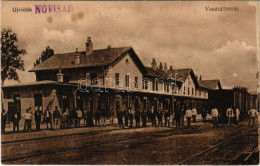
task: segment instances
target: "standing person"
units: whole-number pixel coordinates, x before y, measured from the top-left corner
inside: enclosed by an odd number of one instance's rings
[[[158,126],[156,124],[156,118],[155,120],[156,114],[154,107],[152,105],[151,112],[151,116],[152,126],[154,127]]]
[[[160,109],[158,113],[157,114],[158,122],[158,126],[161,126],[159,125],[163,126],[162,121],[163,113],[161,109]]]
[[[204,106],[202,109],[202,114],[201,112],[202,118],[203,123],[206,123],[207,112]]]
[[[170,111],[167,109],[165,109],[164,114],[165,124],[165,128],[168,124],[168,127],[170,127]]]
[[[217,108],[215,107],[213,107],[211,111],[211,115],[213,119],[213,125],[214,129],[216,127],[218,127],[218,118],[219,114]]]
[[[16,113],[14,114],[12,119],[13,121],[13,131],[15,132],[16,127],[17,128],[17,132],[19,132],[19,123],[21,119],[21,115],[20,112],[16,111],[18,112],[14,112]]]
[[[113,108],[111,108],[110,113],[110,125],[113,126],[114,124],[114,113]]]
[[[3,110],[2,108],[1,119],[1,131],[3,135],[5,133],[5,129],[6,125],[7,115],[4,108]]]
[[[68,113],[68,109],[65,109],[67,110],[63,112],[61,116],[61,128],[63,129],[67,128],[67,123]]]
[[[187,108],[186,113],[185,115],[187,120],[187,126],[190,127],[191,122],[192,112],[188,106],[188,110]]]
[[[95,118],[95,127],[99,126],[100,122],[100,115],[98,110],[96,110],[94,114]]]
[[[181,125],[184,126],[184,117],[186,113],[185,110],[184,105],[182,105],[181,112]]]
[[[46,122],[46,126],[48,130],[49,129],[49,125],[47,124],[50,124],[51,129],[53,129],[52,124],[52,114],[51,113],[47,108],[44,113],[44,121]]]
[[[193,107],[192,112],[193,123],[196,123],[197,110],[196,107]]]
[[[176,128],[180,128],[181,116],[181,108],[177,108],[175,112]]]
[[[255,108],[253,108],[249,110],[248,113],[250,117],[249,121],[248,126],[254,126],[255,120],[256,117],[258,113]]]
[[[26,111],[23,115],[23,117],[25,120],[25,126],[24,131],[31,131],[31,129],[30,124],[32,123],[30,123],[32,119],[32,114],[31,114],[29,109],[26,109]]]
[[[231,105],[227,110],[226,113],[226,115],[228,119],[228,126],[231,126],[232,120],[233,116],[234,118],[234,113]]]
[[[121,108],[119,108],[118,115],[117,114],[118,118],[118,124],[120,128],[123,127],[121,128],[125,127],[123,125],[123,113]]]
[[[93,127],[94,126],[93,119],[93,111],[89,108],[87,112],[87,126],[89,127]]]
[[[240,112],[238,108],[237,107],[235,111],[236,119],[236,123],[238,126],[239,120]]]
[[[129,115],[129,111],[127,107],[124,111],[124,114],[125,126],[128,126]]]
[[[146,127],[147,115],[147,111],[144,109],[142,113],[142,126],[145,127]]]
[[[140,113],[138,109],[136,109],[135,114],[136,127],[140,127]]]
[[[87,109],[85,107],[82,113],[83,118],[84,122],[84,126],[87,126]]]
[[[152,110],[148,109],[147,114],[148,118],[147,122],[151,122],[151,111]]]
[[[133,122],[134,114],[133,116],[133,111],[130,107],[129,113],[130,127],[131,129],[133,126]]]
[[[107,113],[106,109],[102,109],[101,116],[101,126],[106,126],[106,119]]]
[[[35,118],[36,127],[36,131],[40,131],[41,130],[40,127],[41,122],[42,112],[38,109],[40,108],[36,106],[35,109],[36,110],[34,114]]]
[[[82,118],[82,112],[79,107],[76,109],[77,116],[76,119],[77,117],[76,123],[77,121],[77,127],[80,127],[80,122]]]
[[[58,127],[60,119],[60,111],[58,110],[58,106],[55,106],[55,111],[54,109],[53,116],[54,124],[56,131],[58,128]]]

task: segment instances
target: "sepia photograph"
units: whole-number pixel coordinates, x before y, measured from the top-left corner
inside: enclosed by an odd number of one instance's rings
[[[6,165],[259,165],[259,122],[260,118],[259,45],[259,1],[111,1],[71,1],[1,1],[1,135],[1,164]]]

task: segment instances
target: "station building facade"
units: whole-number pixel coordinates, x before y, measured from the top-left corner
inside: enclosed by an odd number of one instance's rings
[[[3,93],[3,108],[7,110],[10,117],[16,111],[24,112],[30,106],[34,112],[35,107],[38,106],[44,110],[48,109],[53,111],[56,105],[62,111],[68,108],[72,109],[78,107],[82,109],[90,109],[94,111],[101,110],[108,110],[116,112],[119,107],[124,110],[129,107],[133,109],[147,110],[153,106],[156,109],[171,109],[172,112],[176,106],[184,104],[187,107],[195,107],[199,110],[203,107],[207,107],[210,88],[201,80],[197,78],[194,72],[191,68],[185,69],[173,69],[173,67],[167,68],[166,64],[159,63],[153,58],[150,66],[144,66],[132,47],[113,48],[109,46],[105,49],[94,50],[91,38],[88,38],[85,51],[61,54],[56,54],[28,71],[36,74],[36,82],[13,85],[6,85],[2,87]]]

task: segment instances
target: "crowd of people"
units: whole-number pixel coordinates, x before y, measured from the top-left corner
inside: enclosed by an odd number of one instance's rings
[[[32,113],[32,109],[29,107],[22,116],[20,112],[16,112],[12,117],[13,131],[19,131],[19,124],[22,118],[24,120],[24,131],[32,131],[32,120],[34,119],[36,126],[36,131],[40,131],[42,122],[46,124],[46,129],[50,129],[55,130],[69,128],[77,128],[81,126],[89,127],[100,126],[106,126],[109,120],[109,125],[114,126],[114,119],[117,118],[119,128],[133,128],[146,127],[148,122],[152,123],[152,127],[162,126],[169,127],[171,126],[170,121],[172,121],[172,126],[179,128],[184,125],[185,117],[188,128],[193,123],[197,123],[197,118],[198,112],[196,107],[191,108],[187,107],[185,108],[184,105],[175,108],[174,114],[168,109],[158,109],[158,110],[153,107],[147,110],[133,109],[130,107],[124,110],[122,110],[119,106],[114,113],[113,107],[111,110],[103,109],[99,109],[99,111],[93,111],[89,108],[90,109],[82,109],[78,108],[74,109],[65,109],[64,111],[60,111],[56,105],[55,110],[51,111],[47,109],[43,112],[41,106],[35,108],[34,114]],[[213,127],[218,127],[220,114],[216,107],[212,107],[211,112],[206,110],[205,108],[201,109],[200,112],[203,123],[206,123],[207,115],[210,114],[212,118]],[[227,125],[231,127],[232,123],[238,124],[240,119],[240,111],[237,107],[235,110],[230,106],[226,111]],[[255,119],[258,114],[257,110],[253,108],[248,111],[249,118],[250,117],[248,125],[252,127],[255,123]],[[4,133],[6,128],[7,114],[3,108],[1,117],[2,123],[2,133]]]

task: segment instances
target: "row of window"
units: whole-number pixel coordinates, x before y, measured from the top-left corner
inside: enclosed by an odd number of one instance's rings
[[[191,95],[194,96],[194,92],[196,97],[197,95],[197,91],[193,88],[192,87],[190,92],[190,87],[188,87],[187,91],[187,95]],[[118,86],[120,85],[120,77],[119,73],[115,73],[115,85]],[[154,91],[158,91],[158,81],[154,81],[156,80],[152,81],[152,90]],[[127,75],[125,75],[125,85],[126,87],[130,87],[130,77],[127,73]],[[92,85],[97,84],[97,81],[93,81],[93,80],[97,80],[97,75],[96,73],[92,73],[91,75]],[[142,87],[142,89],[147,90],[149,89],[148,82],[149,84],[148,80],[143,80]],[[163,91],[169,93],[169,84],[165,83],[164,82]],[[134,81],[135,87],[136,88],[138,88],[138,77],[135,77]],[[184,85],[183,89],[183,93],[185,96],[186,92],[186,88]],[[199,93],[199,97],[201,97],[203,92],[200,91]],[[176,87],[177,89],[175,91],[176,95],[178,92],[178,88]],[[204,97],[206,97],[206,93],[204,93]],[[172,85],[172,90],[174,87],[174,85]]]

